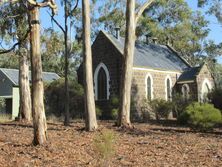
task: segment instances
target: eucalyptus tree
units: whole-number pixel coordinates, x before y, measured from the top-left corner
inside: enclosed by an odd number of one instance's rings
[[[8,37],[9,42],[13,41],[17,41],[11,48],[2,50],[2,53],[5,53],[13,51],[18,52],[16,53],[11,55],[15,55],[18,54],[17,60],[18,58],[19,60],[19,96],[20,94],[19,103],[19,119],[21,120],[30,121],[31,119],[31,100],[29,80],[29,64],[28,43],[28,39],[27,39],[29,32],[28,19],[28,15],[26,7],[20,0],[18,3],[14,4],[7,3],[2,5],[0,8],[0,17],[1,31],[1,35],[2,41],[3,41],[7,44],[9,43],[5,42],[5,37],[7,38]],[[7,61],[4,65],[8,64],[8,66],[12,66]],[[14,66],[12,67],[18,68],[18,66]],[[9,57],[10,55],[11,54],[7,54]],[[18,46],[18,48],[15,47]],[[7,60],[9,59],[8,57]]]
[[[198,6],[201,7],[207,7],[207,13],[210,14],[214,15],[217,19],[220,24],[222,24],[222,0],[198,0]]]
[[[61,3],[64,7],[64,28],[61,24],[61,22],[58,22],[52,15],[51,17],[52,19],[60,29],[63,33],[64,37],[64,43],[65,49],[64,47],[65,63],[65,75],[64,73],[65,79],[65,114],[64,125],[67,126],[68,126],[70,121],[69,104],[69,87],[68,80],[70,59],[71,49],[70,51],[71,45],[71,40],[68,39],[68,34],[70,30],[69,31],[68,25],[69,27],[68,22],[71,18],[72,16],[76,14],[76,11],[78,7],[79,1],[79,0],[74,1],[70,0],[62,0]],[[72,26],[72,19],[71,21],[70,20]],[[71,30],[71,25],[70,28]]]
[[[85,118],[86,126],[86,130],[88,131],[92,131],[96,130],[98,126],[97,124],[95,108],[95,102],[93,88],[92,68],[92,58],[91,43],[90,32],[91,34],[90,27],[90,1],[88,0],[82,0],[82,11],[83,37],[83,59],[84,79],[84,89],[85,95],[84,93],[85,105],[86,120]]]
[[[123,66],[123,70],[121,83],[120,104],[120,109],[118,121],[118,125],[121,126],[131,126],[130,117],[130,110],[131,94],[132,76],[133,60],[135,44],[136,35],[135,34],[136,30],[136,26],[140,17],[144,11],[145,9],[149,8],[149,6],[156,0],[151,0],[147,1],[141,6],[138,8],[136,14],[135,11],[135,0],[127,0],[126,11],[126,25],[125,42],[124,49]]]
[[[23,3],[23,1],[17,0],[9,1],[11,0],[5,0],[2,4],[8,3],[11,5],[15,4],[16,5],[20,2],[21,2],[25,5],[26,11],[29,15],[30,40],[31,61],[32,77],[32,108],[34,136],[33,143],[35,145],[40,145],[45,143],[47,138],[47,128],[45,115],[44,102],[43,103],[44,93],[43,85],[42,72],[41,51],[40,46],[40,29],[39,12],[39,8],[44,7],[49,7],[52,9],[52,13],[55,14],[57,10],[57,7],[54,0],[45,0],[41,2],[38,2],[34,0],[28,0]]]
[[[34,135],[33,144],[36,145],[40,145],[45,143],[47,139],[47,126],[45,114],[44,103],[43,98],[44,100],[44,92],[42,74],[42,63],[41,59],[40,38],[40,31],[39,12],[39,8],[44,7],[48,7],[48,6],[52,9],[52,13],[55,14],[57,10],[57,7],[54,1],[55,0],[51,0],[40,2],[39,2],[32,0],[28,0],[30,19],[30,26],[31,30],[30,35],[31,55],[32,83],[32,107],[33,119]]]

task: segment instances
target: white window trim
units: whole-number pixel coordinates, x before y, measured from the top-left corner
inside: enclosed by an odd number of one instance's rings
[[[151,80],[151,100],[154,98],[153,93],[153,78],[151,74],[149,73],[148,73],[145,78],[145,97],[147,100],[147,93],[148,95],[147,88],[147,80],[149,76]]]
[[[168,100],[167,93],[167,81],[169,78],[170,84],[170,95],[172,98],[172,80],[170,76],[171,75],[167,75],[165,79],[165,100],[167,101]]]
[[[201,99],[205,98],[203,97],[204,95],[204,90],[203,90],[206,83],[211,91],[212,90],[212,86],[210,82],[207,78],[205,78],[202,84],[201,89]]]
[[[110,77],[108,69],[105,64],[101,62],[96,68],[94,74],[94,82],[95,88],[94,86],[95,90],[95,100],[98,100],[98,77],[99,71],[102,67],[103,68],[106,74],[107,84],[107,98],[105,99],[109,100],[110,93],[109,88],[110,90],[110,86],[109,81],[110,83]]]

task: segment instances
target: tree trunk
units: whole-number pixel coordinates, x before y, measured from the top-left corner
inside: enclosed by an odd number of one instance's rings
[[[39,8],[37,7],[32,7],[34,8],[30,11],[31,21],[31,37],[30,35],[31,41],[31,55],[32,75],[32,109],[33,117],[34,137],[33,144],[36,145],[40,145],[45,143],[47,138],[47,128],[46,119],[45,115],[43,98],[44,96],[44,92],[42,76],[42,66],[40,48],[40,33],[39,12]]]
[[[83,56],[84,62],[83,61],[84,69],[84,82],[85,100],[86,124],[86,130],[91,131],[96,130],[98,126],[97,123],[96,117],[95,106],[93,87],[92,68],[92,57],[91,46],[90,39],[91,41],[90,34],[90,5],[89,0],[82,0],[82,6],[83,26],[83,49],[84,53]]]
[[[70,121],[69,104],[69,88],[68,81],[69,65],[69,61],[68,44],[68,30],[67,21],[68,17],[67,8],[67,0],[65,0],[64,8],[65,14],[65,31],[64,36],[65,52],[65,116],[64,125],[67,126],[69,125]]]
[[[131,88],[132,74],[133,61],[135,42],[135,0],[127,0],[126,17],[126,29],[125,42],[124,53],[123,70],[121,84],[120,103],[120,110],[118,124],[120,126],[131,126],[130,117]]]
[[[20,120],[29,121],[27,122],[31,121],[31,96],[30,92],[29,75],[29,66],[27,49],[25,47],[21,46],[20,45],[19,52],[19,89],[20,100],[19,102],[20,106],[19,107],[19,118]]]

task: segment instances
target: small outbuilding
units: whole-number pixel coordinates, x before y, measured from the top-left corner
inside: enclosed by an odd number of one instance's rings
[[[9,115],[11,115],[12,120],[13,119],[18,116],[19,108],[19,70],[17,69],[12,69],[0,68],[0,98],[5,99],[5,106],[4,111],[0,111],[3,113]],[[50,72],[43,72],[43,81],[46,82],[51,82],[60,78],[56,73]],[[31,72],[29,72],[29,78],[31,78]]]

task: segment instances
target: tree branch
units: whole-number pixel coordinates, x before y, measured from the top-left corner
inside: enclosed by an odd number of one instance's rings
[[[65,35],[65,30],[64,29],[54,17],[55,16],[51,15],[47,10],[47,12],[50,16],[51,18],[62,31]]]
[[[139,17],[141,16],[145,9],[146,9],[156,0],[148,0],[150,1],[146,1],[138,10],[135,16],[135,23],[137,24]]]
[[[77,0],[76,4],[72,10],[73,12],[78,6],[79,0]]]
[[[42,2],[38,2],[34,0],[27,0],[30,4],[31,5],[41,7],[45,7],[49,6],[52,10],[54,16],[57,12],[57,6],[55,2],[55,0],[45,0]]]
[[[16,43],[9,49],[5,50],[0,50],[0,54],[3,54],[8,53],[12,51],[16,48],[16,46],[20,45],[28,36],[30,32],[30,28],[25,35],[23,39],[20,40]]]

